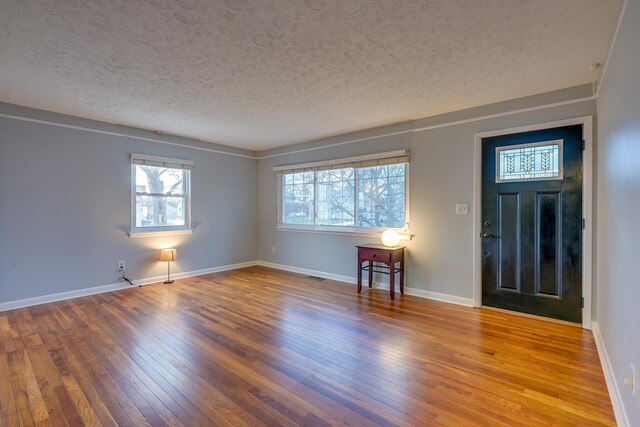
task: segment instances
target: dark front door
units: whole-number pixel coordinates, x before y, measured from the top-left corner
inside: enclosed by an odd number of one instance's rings
[[[485,138],[482,142],[482,284],[483,288],[482,301],[484,305],[581,323],[582,300],[582,125],[564,127]]]

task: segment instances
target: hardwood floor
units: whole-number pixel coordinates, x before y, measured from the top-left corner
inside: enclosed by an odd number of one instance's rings
[[[615,425],[613,414],[592,334],[577,327],[483,309],[467,308],[404,295],[391,302],[387,292],[376,290],[357,296],[355,286],[259,267],[247,268],[177,281],[172,285],[158,284],[0,313],[0,426],[61,425],[151,426],[172,425],[355,425],[487,425],[491,426],[574,425]]]

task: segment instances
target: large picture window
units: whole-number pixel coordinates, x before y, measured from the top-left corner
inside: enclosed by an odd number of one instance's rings
[[[274,168],[279,174],[280,193],[279,204],[279,226],[286,228],[294,228],[339,231],[362,231],[391,228],[404,229],[408,223],[407,212],[407,186],[408,154],[403,151],[354,158],[285,167]]]
[[[168,231],[185,230],[190,229],[190,172],[193,163],[185,160],[161,158],[153,156],[146,156],[133,154],[132,159],[132,232]]]

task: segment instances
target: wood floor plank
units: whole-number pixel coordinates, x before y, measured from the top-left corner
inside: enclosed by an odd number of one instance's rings
[[[247,390],[255,390],[266,388],[288,403],[289,407],[285,407],[279,404],[274,400],[269,399],[269,402],[274,402],[278,411],[285,411],[291,418],[296,412],[299,418],[306,416],[308,411],[314,411],[316,416],[321,420],[328,414],[313,410],[317,409],[277,384],[270,381],[264,381],[262,376],[253,376],[249,379],[229,378],[232,372],[240,371],[247,368],[247,363],[242,363],[246,359],[252,361],[256,359],[256,355],[250,355],[251,349],[240,346],[241,342],[237,342],[230,348],[226,348],[219,339],[214,343],[205,340],[205,336],[194,335],[189,345],[198,348],[204,358],[219,359],[222,364],[212,361],[211,369],[207,371],[200,371],[195,367],[195,373],[204,378],[218,382],[218,378],[223,383],[227,382],[237,383],[242,382]],[[228,337],[222,341],[229,346],[232,338]],[[212,370],[218,373],[216,378],[211,377]],[[198,331],[202,334],[203,330],[194,326],[194,330]],[[236,354],[243,354],[243,358],[235,358]],[[194,356],[190,353],[186,363]],[[290,410],[293,406],[297,407],[295,411]],[[246,340],[243,344],[249,344]]]
[[[49,412],[46,406],[42,393],[42,385],[37,380],[28,352],[27,353],[26,347],[23,351],[24,367],[23,375],[26,386],[30,412],[35,423],[40,426],[48,426],[52,424],[49,416]]]
[[[25,374],[24,354],[22,349],[8,354],[8,362],[10,377],[10,381],[18,413],[19,424],[22,426],[33,426],[35,425],[33,417],[36,413],[31,413],[31,409],[29,406],[29,397],[24,372]]]
[[[180,360],[172,346],[167,346],[162,340],[155,338],[136,329],[128,322],[121,318],[116,323],[114,312],[110,312],[110,306],[106,305],[102,308],[110,313],[111,317],[102,313],[98,313],[103,321],[112,331],[121,331],[120,337],[129,336],[133,337],[129,344],[136,347],[139,357],[150,359],[150,363],[163,371],[165,376],[181,391],[194,406],[201,410],[212,423],[219,425],[235,425],[226,418],[231,418],[237,424],[248,424],[240,422],[247,415],[239,411],[236,405],[218,390],[204,381],[197,373],[188,369],[184,363],[189,363],[188,359]],[[143,347],[137,346],[138,342],[145,342]]]
[[[181,426],[186,424],[187,425],[194,422],[187,412],[178,405],[135,363],[129,363],[131,361],[120,348],[109,341],[108,350],[104,354],[109,360],[112,366],[117,369],[130,381],[132,385],[144,398],[163,419],[167,425]],[[87,338],[85,342],[77,343],[79,349],[86,352],[93,351],[94,355],[100,353],[98,344],[92,339]],[[92,350],[85,349],[89,345]],[[105,344],[103,339],[100,344]]]
[[[43,345],[36,354],[35,356],[46,371],[46,377],[52,388],[63,415],[70,426],[83,425],[82,418],[71,394],[64,383],[61,373],[66,374],[65,370],[60,371],[59,367],[56,363],[57,351],[65,346],[60,339],[55,323],[49,318],[50,313],[47,311],[38,316],[34,317],[34,321],[38,326],[40,333],[43,338]],[[115,425],[109,420],[113,420],[112,413],[103,409],[104,406],[101,399],[95,391],[92,383],[88,388],[86,384],[83,388],[83,392],[91,404],[92,409],[103,425],[108,426]],[[80,376],[79,380],[82,385],[84,378]],[[33,309],[38,310],[41,306]]]
[[[0,425],[5,425],[10,426],[19,424],[15,397],[13,395],[7,354],[0,352]]]
[[[233,367],[236,362],[233,358],[234,354],[239,353],[243,354],[243,359],[255,360],[259,358],[261,359],[265,358],[265,354],[257,355],[252,353],[250,349],[246,348],[242,348],[238,346],[239,343],[232,344],[229,342],[240,339],[241,335],[236,335],[232,337],[230,335],[221,341],[227,346],[232,346],[228,349],[224,346],[218,347],[218,357],[226,357],[225,364]],[[260,387],[265,386],[272,389],[272,392],[278,394],[282,393],[287,396],[283,396],[286,400],[290,402],[296,398],[295,396],[278,386],[272,387],[268,384],[262,383],[260,384],[253,384],[254,387]],[[318,414],[314,414],[319,417],[323,418],[328,414]],[[204,333],[204,331],[194,326],[194,330]],[[225,350],[233,350],[224,355]],[[242,366],[238,365],[237,368],[242,370]],[[217,344],[221,344],[219,339]],[[309,410],[314,410],[310,406]],[[259,378],[259,375],[253,378]],[[304,406],[304,402],[300,403]],[[196,340],[196,342],[202,342],[200,341]]]
[[[46,349],[42,344],[33,348],[28,348],[27,353],[29,356],[37,383],[40,388],[47,412],[53,426],[65,426],[69,424],[64,416],[64,412],[56,394],[55,390],[50,380],[50,374],[44,361],[48,356]]]
[[[593,336],[579,327],[487,309],[474,309],[403,295],[390,302],[387,293],[374,289],[358,296],[354,286],[261,267],[252,267],[175,281],[172,285],[158,284],[0,313],[0,425],[237,426],[297,425],[310,426],[413,426],[417,425],[556,426],[614,426],[615,422]]]

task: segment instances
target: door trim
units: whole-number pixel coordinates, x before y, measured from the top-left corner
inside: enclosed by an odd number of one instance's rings
[[[484,132],[474,134],[474,200],[473,231],[474,235],[473,258],[473,301],[474,307],[480,307],[482,303],[481,239],[479,234],[482,217],[482,139],[489,137],[581,124],[583,125],[583,138],[585,142],[585,148],[583,152],[583,201],[582,208],[585,225],[583,232],[582,259],[582,296],[584,300],[584,306],[582,310],[582,328],[591,330],[592,308],[593,221],[593,116],[584,116],[576,118]]]

